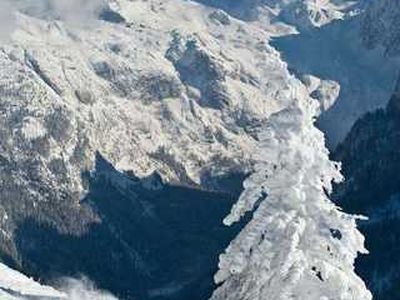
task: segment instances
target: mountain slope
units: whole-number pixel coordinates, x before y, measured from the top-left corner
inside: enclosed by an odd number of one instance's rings
[[[340,86],[340,91],[337,101],[319,117],[318,126],[327,136],[329,148],[333,150],[346,136],[355,122],[366,113],[386,106],[392,92],[392,88],[397,79],[400,66],[399,59],[388,55],[389,50],[379,46],[379,40],[386,37],[385,43],[395,48],[396,33],[398,26],[394,23],[390,29],[389,26],[381,28],[381,20],[398,20],[398,18],[387,16],[388,12],[396,13],[398,9],[381,4],[385,1],[376,1],[378,6],[388,8],[385,13],[374,7],[363,8],[361,0],[361,12],[355,9],[344,20],[330,23],[325,26],[297,34],[278,37],[273,40],[272,45],[282,52],[282,57],[293,71],[300,76],[310,74],[326,80],[336,81]]]
[[[400,183],[398,178],[400,155],[398,150],[400,145],[399,135],[400,131],[400,98],[397,91],[389,103],[388,107],[366,115],[357,122],[347,138],[338,148],[333,157],[343,162],[344,171],[347,181],[336,189],[336,199],[345,210],[355,213],[361,213],[369,217],[369,221],[360,222],[360,230],[366,235],[366,244],[371,253],[367,256],[360,258],[357,263],[357,268],[377,300],[390,299],[398,299],[400,295],[398,282],[400,278],[399,270],[400,262],[397,254],[399,249],[398,244],[400,233],[398,229],[399,215],[399,205]]]
[[[23,269],[28,273],[49,281],[60,276],[78,277],[83,274],[95,282],[97,286],[110,291],[121,299],[207,299],[214,288],[212,277],[217,267],[217,257],[241,228],[240,224],[233,228],[224,227],[221,221],[235,200],[235,195],[167,184],[162,182],[158,174],[141,179],[129,174],[121,173],[99,155],[96,160],[96,168],[88,175],[89,191],[82,203],[90,206],[102,220],[100,224],[92,224],[83,235],[62,234],[53,227],[42,223],[32,218],[25,220],[15,233],[18,252],[23,258]]]
[[[41,285],[2,264],[0,264],[0,295],[1,299],[8,300],[22,300],[26,299],[49,300],[59,300],[67,298],[66,294],[59,292],[52,288]]]
[[[49,281],[60,276],[88,273],[103,288],[108,288],[125,299],[183,299],[206,296],[212,290],[211,275],[215,268],[215,257],[239,229],[221,229],[218,225],[222,210],[240,189],[226,184],[230,176],[241,178],[259,166],[258,152],[264,145],[262,134],[267,126],[283,127],[278,141],[304,140],[309,148],[303,149],[300,143],[286,146],[295,146],[294,155],[303,155],[306,150],[328,164],[322,134],[313,127],[313,121],[319,110],[332,103],[338,90],[334,83],[313,78],[307,86],[292,75],[277,51],[268,44],[266,38],[295,29],[282,23],[285,4],[276,13],[264,2],[256,3],[258,23],[233,13],[182,0],[152,1],[115,0],[108,3],[93,20],[76,19],[55,7],[17,7],[14,31],[8,42],[0,47],[0,181],[0,247],[2,256],[19,268]],[[337,7],[330,2],[320,2],[336,13],[317,17],[321,6],[313,7],[308,0],[291,3],[305,9],[306,19],[291,16],[299,28],[318,26],[342,17],[342,3]],[[351,264],[357,251],[363,251],[362,242],[349,217],[349,237],[350,246],[343,260],[350,285],[366,299],[370,296],[353,272]],[[185,269],[201,241],[206,244],[195,267]],[[216,196],[221,200],[210,223],[202,209],[213,204]],[[222,233],[222,237],[209,245],[209,232],[202,227],[209,225],[208,230]],[[327,203],[320,211],[322,219],[337,209]],[[98,172],[99,156],[110,172]],[[201,200],[186,209],[185,197]],[[291,215],[291,207],[281,206],[280,213]],[[307,201],[329,201],[320,194],[320,198],[307,197]],[[175,248],[177,242],[184,244],[178,252],[164,253]],[[169,209],[183,212],[178,219]],[[188,217],[191,207],[196,209],[192,219]],[[201,285],[201,291],[194,290],[193,285]],[[182,282],[182,273],[191,281]],[[289,167],[282,166],[282,172],[290,171]],[[194,231],[188,238],[185,229]],[[353,291],[343,296],[352,299]],[[274,288],[273,293],[279,294],[282,290]],[[280,119],[288,113],[295,116]],[[163,265],[161,258],[171,262]]]
[[[333,158],[343,161],[343,168],[347,181],[336,188],[336,201],[347,210],[354,213],[361,213],[369,217],[369,221],[360,222],[360,229],[366,237],[366,244],[371,254],[360,258],[356,265],[358,271],[374,295],[375,300],[400,299],[399,286],[399,273],[398,244],[400,233],[398,229],[399,213],[399,188],[400,184],[398,176],[400,169],[399,161],[400,105],[400,78],[391,89],[392,96],[386,107],[367,114],[358,120],[345,140],[333,154]],[[365,44],[371,48],[381,48],[389,56],[399,56],[400,52],[399,43],[400,33],[398,22],[400,15],[400,7],[398,1],[377,1],[370,6],[366,14],[362,33]]]
[[[399,96],[394,95],[388,108],[368,114],[358,121],[343,144],[339,146],[334,155],[335,159],[343,161],[345,175],[348,179],[346,183],[338,188],[336,198],[345,210],[356,213],[361,213],[369,217],[368,221],[362,222],[360,228],[366,236],[367,246],[371,254],[359,260],[357,266],[360,273],[374,293],[376,299],[397,299],[399,295],[399,287],[397,283],[399,279],[398,240],[400,233],[398,229],[399,213],[398,205],[399,201],[398,195],[400,183],[397,175],[400,169],[399,147],[400,143],[399,138],[400,127],[399,120]]]
[[[259,26],[271,29],[276,25],[275,29],[279,28],[284,29],[290,26],[294,26],[293,30],[308,30],[314,27],[320,27],[329,23],[335,20],[341,19],[346,15],[348,10],[357,2],[345,0],[337,0],[333,1],[329,0],[316,1],[312,0],[290,0],[286,1],[274,0],[239,0],[234,3],[228,0],[195,0],[198,2],[213,6],[218,7],[241,19],[249,21],[259,21]],[[274,23],[280,23],[279,25]]]
[[[226,185],[222,186],[219,179],[231,173],[243,174],[251,170],[253,150],[257,143],[256,132],[272,113],[286,106],[294,87],[307,92],[306,88],[292,78],[277,52],[264,42],[266,31],[233,18],[219,11],[184,1],[171,0],[160,3],[144,1],[120,1],[113,3],[113,14],[120,16],[118,23],[109,17],[83,24],[71,24],[68,18],[59,20],[45,19],[37,11],[23,10],[17,13],[15,29],[10,42],[1,46],[0,57],[1,161],[0,216],[2,257],[31,274],[50,280],[54,277],[84,273],[94,278],[93,266],[100,264],[98,254],[76,256],[72,246],[103,250],[104,257],[114,257],[115,252],[122,252],[112,280],[106,281],[103,273],[96,276],[96,282],[127,298],[137,295],[148,297],[150,289],[170,290],[163,267],[159,267],[159,287],[143,285],[143,289],[130,285],[132,276],[149,283],[148,278],[139,272],[131,253],[147,253],[145,236],[139,237],[137,242],[125,236],[129,230],[129,220],[146,213],[139,206],[116,224],[111,219],[113,211],[101,212],[99,198],[83,202],[92,187],[86,173],[95,170],[97,152],[119,170],[129,171],[144,178],[156,170],[167,181],[194,187],[231,191]],[[199,269],[199,273],[209,272],[202,295],[212,288],[212,271],[216,265],[211,263]],[[109,195],[109,199],[130,205],[133,196]],[[211,259],[228,243],[224,238],[205,258]],[[165,234],[166,242],[153,248],[160,253],[172,242],[170,234]],[[103,270],[112,269],[114,260],[109,260]],[[149,220],[144,229],[157,231]],[[102,246],[101,240],[111,240],[110,244]],[[124,238],[117,234],[119,230],[125,233]],[[131,277],[122,278],[126,271]],[[151,198],[152,205],[160,206]],[[219,223],[220,216],[213,221]]]
[[[284,106],[291,89],[290,75],[274,50],[263,42],[264,31],[232,19],[230,26],[221,24],[211,10],[181,1],[171,1],[160,3],[120,1],[120,8],[128,23],[118,24],[103,21],[96,24],[97,28],[75,28],[61,22],[47,21],[24,15],[18,14],[18,27],[13,36],[13,42],[2,47],[0,62],[2,70],[0,81],[2,119],[1,145],[2,173],[7,175],[2,186],[2,227],[6,232],[2,244],[8,253],[16,254],[11,237],[17,223],[27,217],[39,217],[64,232],[83,233],[86,225],[100,220],[89,208],[78,203],[85,193],[81,173],[94,167],[95,152],[100,151],[104,157],[121,170],[132,170],[139,176],[149,175],[156,169],[166,180],[199,186],[226,172],[247,172],[251,164],[251,153],[257,141],[251,132],[267,119],[269,114]],[[14,204],[9,195],[20,202],[19,206],[13,210]]]
[[[400,52],[400,43],[399,18],[400,14],[399,9],[399,4],[397,1],[389,0],[385,0],[381,1],[375,1],[369,6],[364,17],[362,29],[363,42],[370,48],[383,47],[387,55],[398,55]]]

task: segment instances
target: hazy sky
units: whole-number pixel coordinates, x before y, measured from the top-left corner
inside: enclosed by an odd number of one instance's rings
[[[16,26],[15,17],[15,12],[20,11],[36,17],[47,19],[57,19],[62,20],[75,26],[87,25],[94,21],[99,12],[105,5],[105,0],[0,0],[0,40],[3,41],[9,38]]]

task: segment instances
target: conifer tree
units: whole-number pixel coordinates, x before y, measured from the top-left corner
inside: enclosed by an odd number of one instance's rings
[[[372,298],[364,283],[354,272],[354,261],[358,253],[366,253],[363,235],[356,229],[356,221],[359,217],[346,214],[329,199],[333,182],[341,181],[340,164],[330,161],[324,141],[324,135],[313,125],[318,111],[318,103],[307,97],[301,100],[298,96],[289,107],[270,116],[269,122],[259,135],[259,150],[256,156],[255,172],[244,181],[244,190],[240,198],[224,221],[227,226],[239,221],[246,213],[252,213],[252,219],[231,243],[224,254],[220,255],[219,270],[215,276],[215,282],[220,285],[214,292],[211,300],[293,300],[368,300]]]

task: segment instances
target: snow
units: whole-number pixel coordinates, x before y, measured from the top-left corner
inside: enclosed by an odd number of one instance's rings
[[[339,96],[340,90],[340,86],[337,82],[330,80],[322,80],[312,75],[302,75],[299,79],[305,84],[311,97],[317,100],[320,104],[321,113],[328,110],[334,105],[336,101]]]
[[[157,170],[168,180],[182,181],[181,175],[200,185],[201,175],[223,161],[228,161],[227,166],[247,172],[251,164],[251,154],[256,142],[249,132],[254,126],[265,121],[270,114],[284,106],[286,94],[290,87],[286,66],[276,51],[265,43],[266,31],[231,17],[231,22],[224,24],[215,22],[214,10],[186,1],[166,1],[159,3],[144,1],[121,1],[114,2],[118,10],[127,21],[126,25],[98,22],[95,28],[76,28],[60,21],[48,21],[21,14],[16,15],[18,26],[13,35],[13,43],[3,46],[0,61],[2,65],[1,84],[4,89],[10,89],[9,81],[15,85],[7,93],[3,106],[22,116],[11,120],[11,113],[7,111],[5,120],[16,123],[7,126],[22,128],[20,133],[24,140],[43,139],[51,143],[49,157],[43,157],[44,164],[56,159],[65,160],[73,188],[83,193],[79,178],[83,168],[92,168],[95,151],[99,151],[116,166],[130,170],[141,176],[146,176]],[[177,53],[177,62],[166,57],[169,49],[180,46],[183,53]],[[196,66],[195,57],[203,57],[202,73],[189,74]],[[82,161],[71,165],[71,158],[78,148],[82,152]],[[178,33],[180,45],[173,45],[173,33]],[[190,41],[196,41],[196,50],[187,49]]]
[[[258,27],[266,29],[270,34],[275,36],[284,35],[301,31],[306,31],[316,27],[321,27],[334,21],[343,19],[350,13],[352,8],[357,2],[349,0],[288,0],[238,0],[234,2],[227,0],[194,0],[198,2],[221,8],[230,14],[240,19],[257,24]]]
[[[214,278],[221,284],[211,299],[319,299],[368,300],[371,295],[354,272],[353,263],[358,252],[364,252],[363,238],[356,229],[355,217],[344,214],[330,202],[327,195],[331,189],[331,180],[341,180],[338,164],[329,161],[323,134],[315,128],[314,122],[319,112],[329,110],[339,92],[338,78],[303,77],[301,82],[291,74],[281,56],[268,42],[268,37],[311,30],[345,17],[350,1],[278,1],[275,7],[271,1],[251,2],[242,15],[243,3],[234,14],[184,0],[146,1],[113,0],[111,6],[125,23],[91,20],[91,26],[70,22],[70,17],[61,15],[57,21],[26,11],[16,12],[16,26],[10,42],[0,46],[1,128],[14,128],[13,133],[5,132],[0,144],[3,157],[9,159],[13,177],[9,180],[23,181],[30,192],[36,210],[41,211],[41,201],[54,201],[36,191],[37,182],[56,194],[78,195],[72,200],[78,202],[86,193],[81,176],[82,172],[92,170],[97,152],[119,169],[132,171],[142,178],[157,171],[167,181],[202,185],[202,176],[232,172],[253,173],[244,183],[245,190],[225,222],[229,225],[237,221],[246,213],[254,211],[253,218],[220,258],[220,269]],[[7,211],[6,229],[12,234],[21,216]],[[341,231],[343,239],[339,240],[331,236],[331,228]],[[30,184],[31,165],[35,165],[34,184]],[[62,171],[52,168],[54,161],[62,164]]]
[[[273,45],[282,52],[282,57],[297,74],[310,74],[326,80],[332,80],[340,84],[340,93],[336,102],[319,118],[319,126],[326,135],[331,149],[335,148],[344,138],[358,118],[370,111],[385,107],[391,96],[392,89],[398,76],[399,59],[387,57],[383,48],[370,49],[366,48],[361,34],[363,15],[356,15],[341,22],[335,22],[315,30],[295,35],[281,37],[273,41]]]
[[[80,279],[66,278],[58,283],[59,289],[54,289],[53,287],[42,285],[30,278],[0,263],[0,300],[26,300],[30,299],[45,300],[116,300],[118,299],[107,292],[99,290],[88,280],[84,278]]]
[[[315,118],[319,110],[318,102],[309,98],[298,90],[294,90],[292,102],[288,107],[270,116],[264,131],[260,132],[255,171],[244,183],[244,191],[230,213],[224,221],[227,226],[237,222],[247,213],[252,212],[252,219],[231,243],[224,254],[220,255],[219,270],[215,276],[216,283],[220,285],[214,293],[211,299],[255,299],[300,300],[304,299],[315,300],[325,299],[370,300],[372,296],[361,279],[355,274],[353,265],[358,253],[368,253],[364,247],[364,239],[356,226],[356,217],[345,214],[329,200],[328,195],[332,190],[332,181],[339,182],[342,178],[339,164],[330,161],[324,143],[324,136],[314,125]],[[333,232],[341,232],[334,236]]]
[[[44,126],[41,122],[34,118],[29,118],[28,116],[23,122],[22,129],[21,127],[22,135],[28,140],[32,140],[45,136],[46,132],[47,132],[45,127]]]
[[[60,289],[66,294],[68,300],[119,300],[114,296],[106,291],[98,290],[95,285],[86,278],[77,279],[71,278],[65,278],[62,283]]]
[[[8,299],[12,300],[23,299],[26,297],[42,297],[48,299],[67,299],[66,294],[58,291],[51,287],[41,285],[33,280],[27,277],[16,271],[9,268],[3,264],[0,264],[0,293],[1,299]]]
[[[399,16],[399,5],[397,1],[387,0],[383,1],[359,1],[346,9],[346,15],[342,21],[337,21],[298,34],[282,36],[271,42],[282,54],[282,58],[288,62],[290,69],[294,70],[300,77],[305,74],[311,74],[326,80],[332,80],[340,84],[340,94],[335,103],[320,117],[319,126],[326,134],[330,148],[334,149],[345,137],[357,119],[367,113],[386,106],[398,76],[400,61],[397,55],[400,49],[398,24]]]

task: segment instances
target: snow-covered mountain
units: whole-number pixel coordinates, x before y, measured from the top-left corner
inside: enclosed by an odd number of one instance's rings
[[[169,181],[206,186],[223,173],[244,173],[250,170],[257,141],[254,132],[265,123],[269,115],[287,106],[290,102],[295,88],[307,98],[308,90],[290,74],[276,51],[265,42],[267,32],[252,24],[237,20],[220,11],[183,1],[167,1],[160,3],[144,1],[119,1],[112,4],[122,22],[101,21],[87,28],[60,21],[45,20],[17,12],[16,26],[11,42],[2,46],[0,61],[2,71],[0,75],[2,122],[1,156],[3,173],[8,177],[2,187],[2,208],[3,247],[10,253],[15,252],[12,234],[17,223],[27,217],[39,216],[64,232],[84,232],[86,224],[99,221],[97,216],[87,207],[78,203],[86,192],[81,172],[93,169],[96,151],[100,153],[120,170],[130,170],[140,177],[156,171]],[[15,203],[7,194],[20,202],[19,209],[11,209]]]
[[[291,26],[293,32],[300,30],[308,30],[314,27],[320,27],[329,23],[335,20],[343,19],[357,2],[346,0],[262,0],[239,0],[234,2],[227,0],[195,0],[198,2],[224,9],[234,16],[247,21],[259,22],[259,25],[270,30],[276,30],[277,34],[285,32],[284,29],[288,30]]]
[[[374,299],[381,300],[398,299],[400,295],[399,285],[400,275],[399,271],[400,263],[398,256],[398,246],[400,234],[398,225],[400,214],[399,205],[400,183],[398,175],[400,168],[399,142],[400,125],[399,121],[400,110],[399,84],[387,107],[367,114],[356,123],[346,139],[338,148],[333,155],[335,159],[343,161],[344,171],[347,181],[336,188],[335,197],[340,205],[346,210],[355,213],[361,213],[370,219],[360,223],[360,229],[366,237],[366,245],[370,251],[369,255],[358,259],[357,268],[374,295]]]
[[[356,266],[358,271],[374,295],[374,299],[381,300],[398,299],[400,295],[399,283],[400,275],[399,271],[398,246],[400,234],[398,225],[399,219],[399,204],[400,184],[398,174],[400,170],[399,142],[400,126],[400,78],[391,88],[392,95],[385,107],[368,113],[358,120],[344,141],[333,154],[333,158],[343,162],[343,169],[347,181],[336,188],[335,198],[345,210],[355,213],[361,213],[369,217],[369,220],[360,223],[360,229],[366,237],[366,244],[371,253],[367,256],[358,259]],[[365,44],[371,48],[382,48],[388,57],[398,57],[400,53],[399,43],[400,33],[399,27],[400,5],[399,1],[378,1],[370,6],[365,16],[362,32]]]
[[[8,208],[14,204],[11,199],[3,201],[3,213],[4,243],[13,251],[11,234],[18,220],[45,212],[43,218],[65,232],[83,232],[85,225],[99,220],[86,206],[77,205],[85,193],[81,172],[93,169],[96,151],[121,170],[131,170],[139,176],[148,175],[156,170],[170,181],[194,185],[226,171],[246,172],[250,164],[252,150],[256,142],[251,131],[265,120],[269,114],[283,106],[291,87],[289,74],[275,51],[263,42],[263,31],[251,26],[246,27],[238,21],[232,20],[226,25],[220,23],[221,14],[192,3],[171,1],[163,3],[120,1],[119,9],[127,21],[121,24],[100,22],[88,29],[71,27],[60,22],[47,21],[21,14],[17,16],[18,27],[13,35],[13,42],[2,47],[1,57],[2,123],[4,129],[2,143],[3,168],[8,173],[8,183],[2,186],[4,194],[19,190],[18,198],[25,208],[15,211]]]
[[[102,288],[109,288],[125,299],[181,299],[193,296],[193,285],[204,287],[199,297],[204,297],[212,286],[203,277],[215,271],[216,257],[241,228],[223,229],[206,217],[221,217],[221,207],[208,214],[203,212],[203,203],[192,204],[193,212],[181,200],[186,195],[211,203],[218,196],[225,207],[241,189],[226,183],[230,177],[243,178],[245,174],[253,173],[245,182],[244,191],[225,223],[232,224],[247,212],[253,212],[253,217],[221,257],[216,281],[221,284],[211,299],[305,299],[338,298],[351,300],[370,299],[370,294],[355,273],[353,264],[358,252],[364,252],[363,238],[356,229],[355,217],[342,213],[329,199],[332,181],[341,180],[339,166],[329,160],[323,134],[313,125],[320,112],[324,118],[342,89],[336,79],[290,67],[269,43],[271,38],[296,33],[309,34],[353,17],[356,4],[350,1],[272,0],[238,1],[234,4],[217,0],[188,1],[180,0],[151,1],[137,0],[94,1],[92,6],[76,0],[63,7],[63,0],[14,2],[3,0],[1,16],[7,23],[7,32],[1,31],[0,60],[0,250],[2,257],[31,274],[50,280],[54,277],[86,272],[95,277]],[[188,271],[183,264],[191,258],[193,249],[206,239],[205,228],[221,233],[220,240],[212,238],[203,250],[208,256],[199,255],[196,267]],[[175,273],[160,262],[160,256],[171,262],[177,260]],[[345,134],[357,118],[359,112],[351,116],[341,134]],[[169,248],[182,246],[182,252],[167,253]],[[178,220],[170,208],[184,212]],[[189,238],[182,230],[185,226],[192,230]],[[181,269],[188,280],[182,283]]]
[[[394,15],[399,11],[389,5],[384,5],[382,1],[361,1],[352,8],[343,20],[330,23],[325,26],[297,34],[284,36],[274,40],[273,45],[282,52],[283,59],[288,62],[290,68],[301,77],[305,74],[311,74],[324,79],[337,82],[340,86],[340,92],[337,101],[319,118],[318,125],[326,134],[330,149],[334,149],[346,136],[356,121],[366,113],[379,108],[384,108],[390,98],[393,86],[396,82],[400,66],[399,59],[387,54],[389,50],[382,47],[372,47],[378,44],[380,39],[386,39],[385,43],[394,47],[398,31],[396,23],[398,19]],[[364,2],[375,4],[370,6]],[[384,12],[380,7],[385,7]]]

